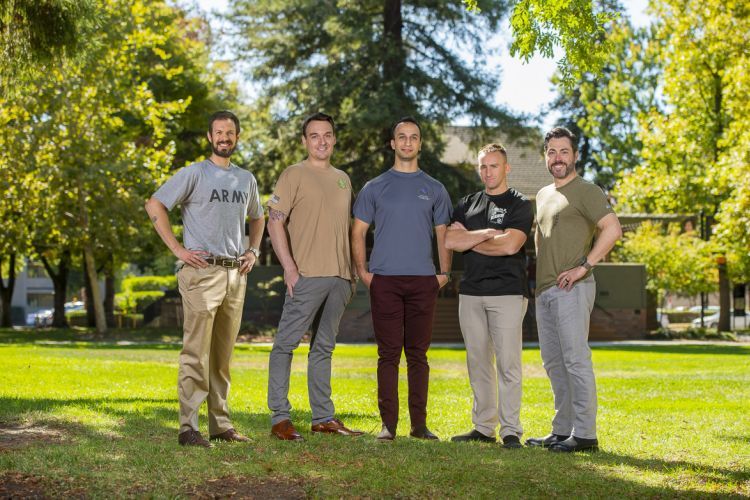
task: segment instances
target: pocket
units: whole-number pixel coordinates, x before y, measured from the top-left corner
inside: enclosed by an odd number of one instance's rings
[[[295,293],[300,289],[302,288],[302,284],[304,277],[300,274],[299,276],[298,274],[298,279],[297,281],[292,288],[293,292],[295,292]]]

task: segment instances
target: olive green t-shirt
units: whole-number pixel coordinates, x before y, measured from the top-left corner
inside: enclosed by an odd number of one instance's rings
[[[352,189],[349,177],[346,173],[333,167],[320,169],[301,162],[285,169],[277,181],[272,195],[268,202],[268,206],[287,215],[287,225],[291,246],[291,252],[301,275],[307,277],[320,277],[337,276],[348,280],[352,278],[349,233],[351,221],[351,211]]]
[[[537,244],[537,282],[536,295],[555,284],[560,273],[579,265],[583,257],[587,256],[591,249],[597,223],[605,216],[614,212],[602,190],[597,186],[577,176],[572,181],[557,189],[553,183],[541,189],[536,196],[537,218],[536,240]]]

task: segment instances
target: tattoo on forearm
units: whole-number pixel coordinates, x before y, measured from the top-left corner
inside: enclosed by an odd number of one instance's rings
[[[154,223],[155,224],[158,219],[158,217],[156,216],[152,216],[151,219],[152,223]]]
[[[269,208],[269,219],[275,221],[283,221],[286,219],[286,215],[282,212],[278,210],[271,208]]]

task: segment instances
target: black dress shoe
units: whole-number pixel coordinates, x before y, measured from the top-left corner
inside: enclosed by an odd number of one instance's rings
[[[504,437],[503,438],[503,442],[502,447],[506,449],[518,449],[523,447],[518,437],[514,435],[509,435]]]
[[[425,426],[420,428],[411,428],[410,436],[415,438],[429,440],[439,440],[439,438],[435,435]]]
[[[525,445],[531,447],[538,447],[549,448],[553,444],[563,441],[569,438],[570,436],[553,434],[552,433],[542,438],[530,438],[526,440]]]
[[[585,439],[572,436],[565,440],[557,442],[549,446],[549,451],[554,452],[560,452],[569,453],[581,451],[598,451],[598,439]]]
[[[482,442],[495,443],[496,441],[495,437],[487,436],[475,429],[467,433],[454,436],[451,439],[452,442],[466,442],[477,441]]]

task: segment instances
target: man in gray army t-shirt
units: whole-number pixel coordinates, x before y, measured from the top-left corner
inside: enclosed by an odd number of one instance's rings
[[[240,130],[239,119],[230,111],[220,111],[211,115],[207,135],[213,149],[209,159],[192,164],[180,170],[164,183],[145,205],[156,231],[175,256],[184,263],[177,275],[184,310],[183,347],[179,359],[178,391],[180,408],[179,444],[211,447],[198,431],[198,412],[203,401],[208,400],[209,434],[211,439],[227,441],[245,441],[249,440],[235,431],[231,424],[227,402],[230,384],[229,366],[242,315],[247,275],[257,259],[265,222],[255,178],[251,173],[232,164],[229,159],[236,146]],[[183,247],[172,232],[167,211],[180,204],[184,230]],[[243,247],[245,219],[250,216],[249,248]]]

